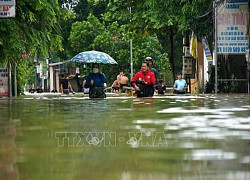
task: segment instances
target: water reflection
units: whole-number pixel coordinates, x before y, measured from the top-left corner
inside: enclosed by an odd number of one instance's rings
[[[233,95],[229,96],[164,96],[152,98],[140,99],[125,97],[114,97],[101,100],[91,100],[87,98],[70,96],[58,97],[28,97],[10,100],[0,99],[0,179],[123,179],[193,179],[250,179],[250,156],[249,152],[250,146],[250,100],[248,96]]]
[[[219,149],[201,149],[197,150],[193,150],[190,154],[186,154],[184,157],[184,159],[189,160],[199,160],[203,161],[220,160],[229,160],[236,159],[237,157],[236,153],[232,152],[224,152],[223,150]]]
[[[17,132],[16,126],[19,122],[18,118],[17,120],[12,119],[8,119],[1,117],[0,136],[0,179],[13,180],[18,180],[19,178],[19,171],[16,163],[18,159],[17,152],[16,138],[19,132]]]

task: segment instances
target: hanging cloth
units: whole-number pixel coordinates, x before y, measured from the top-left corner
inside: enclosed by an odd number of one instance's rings
[[[190,43],[190,54],[194,57],[192,58],[196,59],[197,53],[196,55],[197,45],[197,38],[194,34],[192,31],[192,33]]]

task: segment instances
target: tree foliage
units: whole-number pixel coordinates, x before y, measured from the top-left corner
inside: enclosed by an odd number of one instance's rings
[[[211,16],[209,16],[209,21],[205,21],[207,17],[200,18],[199,16],[203,15],[207,11],[211,9],[211,5],[212,1],[200,0],[167,0],[155,0],[135,1],[131,0],[129,1],[125,1],[109,0],[108,9],[109,10],[105,15],[105,20],[109,20],[112,21],[116,20],[122,24],[126,24],[130,32],[132,32],[132,36],[136,36],[138,34],[148,34],[157,35],[158,38],[164,38],[164,40],[159,39],[161,43],[166,52],[169,54],[170,60],[170,64],[172,71],[172,75],[175,76],[175,65],[181,63],[175,63],[182,60],[181,59],[182,54],[176,53],[176,47],[181,43],[176,41],[182,39],[178,37],[185,31],[188,30],[192,30],[199,33],[196,34],[203,35],[212,32],[211,20]],[[203,22],[201,26],[202,20]]]
[[[45,1],[37,0],[19,0],[16,6],[16,17],[8,19],[0,19],[0,35],[1,33],[0,42],[0,63],[2,64],[10,61],[13,65],[17,64],[22,70],[21,66],[24,66],[28,64],[23,63],[22,54],[26,53],[29,55],[29,59],[32,63],[35,56],[42,60],[49,57],[51,52],[61,51],[63,50],[62,43],[62,39],[60,26],[58,23],[58,19],[61,19],[66,16],[61,10],[57,0],[49,0]],[[21,71],[23,72],[18,74],[19,83],[24,75],[25,71]],[[27,81],[23,81],[24,82],[18,85],[23,86]]]
[[[49,50],[63,50],[61,44],[62,39],[60,35],[60,31],[59,24],[57,24],[57,20],[60,16],[59,6],[57,0],[41,1],[34,1],[20,0],[17,4],[16,13],[16,17],[12,19],[0,19],[1,32],[1,36],[0,41],[2,42],[1,46],[2,50],[1,59],[3,60],[18,59],[22,53],[38,53],[44,56],[48,56]]]
[[[93,49],[106,52],[118,61],[120,67],[130,71],[130,39],[133,39],[133,54],[134,66],[136,71],[140,70],[140,65],[146,56],[152,56],[154,60],[154,65],[165,79],[166,74],[169,74],[169,65],[174,78],[174,72],[181,69],[182,43],[182,33],[187,30],[192,30],[200,37],[204,35],[211,37],[212,27],[212,0],[147,0],[143,1],[127,0],[51,0],[44,1],[38,0],[19,0],[17,4],[17,14],[15,18],[11,19],[0,19],[0,54],[1,62],[11,61],[17,63],[20,68],[18,71],[21,75],[26,77],[27,73],[25,69],[29,67],[35,56],[39,61],[49,57],[53,61],[57,61],[58,58],[67,60],[77,53],[84,51]],[[29,63],[22,63],[21,53],[29,53]],[[109,72],[111,77],[114,72]]]
[[[87,19],[86,21],[76,22],[72,24],[72,27],[69,39],[72,47],[75,52],[80,52],[92,49],[94,49],[92,42],[94,41],[95,37],[99,35],[103,32],[105,28],[104,26],[94,15],[90,14]]]

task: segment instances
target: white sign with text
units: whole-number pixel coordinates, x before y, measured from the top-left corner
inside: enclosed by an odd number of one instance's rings
[[[217,53],[220,54],[245,54],[247,49],[248,49],[248,38],[246,30],[248,20],[248,4],[243,2],[244,3],[223,3],[218,6],[217,11]]]

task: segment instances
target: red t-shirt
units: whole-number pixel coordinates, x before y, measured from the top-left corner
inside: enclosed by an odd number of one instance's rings
[[[137,72],[134,76],[131,81],[132,83],[133,88],[135,86],[135,82],[140,78],[146,82],[146,85],[151,85],[149,84],[155,85],[156,83],[156,81],[154,73],[150,71],[145,72],[145,73],[141,71],[139,72]]]

